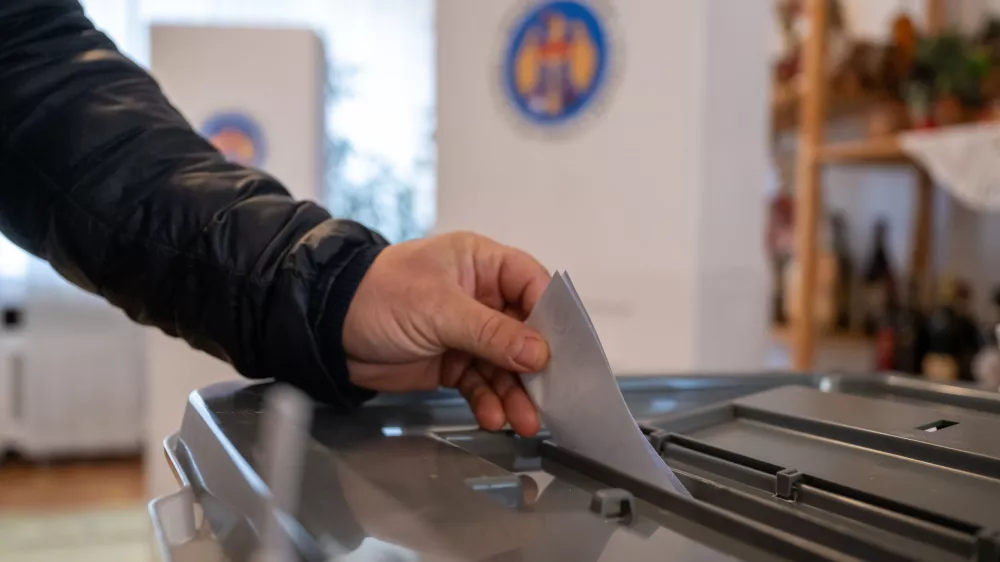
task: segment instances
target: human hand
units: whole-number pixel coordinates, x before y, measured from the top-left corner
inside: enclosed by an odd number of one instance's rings
[[[352,383],[377,391],[398,392],[435,389],[440,386],[457,388],[469,403],[481,427],[498,431],[507,421],[518,434],[532,436],[539,430],[538,414],[515,373],[540,372],[548,363],[550,349],[540,334],[522,324],[551,279],[547,270],[528,254],[472,233],[454,233],[392,245],[381,252],[364,276],[349,307],[344,324],[343,343]]]

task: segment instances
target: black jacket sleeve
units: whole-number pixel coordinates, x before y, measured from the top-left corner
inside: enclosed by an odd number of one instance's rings
[[[349,383],[341,340],[344,317],[357,285],[386,241],[353,221],[334,220],[320,205],[294,201],[276,180],[259,171],[231,164],[201,138],[168,102],[152,78],[117,51],[112,42],[92,26],[75,0],[3,0],[0,4],[0,230],[15,243],[47,261],[72,283],[104,297],[137,321],[158,328],[228,362],[247,378],[274,378],[295,384],[319,399],[346,409],[356,406],[372,394]]]

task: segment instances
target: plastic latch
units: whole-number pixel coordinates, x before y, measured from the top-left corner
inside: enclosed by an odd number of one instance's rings
[[[540,456],[540,444],[550,436],[546,435],[541,435],[530,438],[526,438],[516,435],[513,439],[515,450],[518,456],[530,458],[536,458]]]
[[[658,453],[662,454],[670,437],[671,433],[664,430],[657,430],[647,436],[647,438],[654,450]]]
[[[503,476],[470,478],[465,480],[465,484],[473,490],[484,494],[497,503],[510,509],[519,510],[524,507],[524,490],[521,480],[515,475]]]
[[[594,493],[591,500],[590,509],[606,520],[620,520],[626,523],[631,522],[634,514],[635,501],[632,493],[622,489],[603,489]]]
[[[985,530],[985,529],[976,534],[975,553],[972,559],[975,562],[1000,562],[1000,530]]]
[[[795,501],[796,486],[802,481],[804,475],[796,469],[790,468],[781,471],[776,474],[775,489],[774,495],[782,500]]]

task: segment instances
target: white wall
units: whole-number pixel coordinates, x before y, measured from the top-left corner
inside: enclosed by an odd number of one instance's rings
[[[525,3],[442,0],[438,2],[438,230],[472,229],[532,252],[552,269],[568,269],[592,316],[616,374],[715,370],[744,371],[763,364],[767,278],[762,254],[763,192],[766,173],[767,39],[771,19],[768,4],[761,1],[666,2],[596,1],[613,11],[614,78],[599,108],[562,133],[545,133],[511,110],[501,92],[499,70],[509,30]]]
[[[767,307],[771,276],[765,267],[764,246],[764,196],[770,156],[767,135],[770,122],[768,112],[757,109],[769,107],[769,70],[761,71],[758,65],[766,64],[766,50],[746,47],[763,44],[773,30],[774,21],[767,2],[740,0],[713,0],[705,3],[705,36],[699,44],[702,52],[687,53],[702,67],[702,80],[696,83],[701,90],[703,115],[699,124],[701,177],[699,182],[688,186],[700,195],[696,277],[699,296],[695,313],[697,355],[694,364],[696,371],[749,372],[762,366],[760,326],[767,324]],[[664,87],[673,88],[676,80],[669,80]],[[667,186],[676,188],[676,182],[668,181]]]

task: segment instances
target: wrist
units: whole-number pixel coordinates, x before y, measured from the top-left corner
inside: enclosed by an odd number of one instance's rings
[[[344,327],[348,311],[359,285],[373,262],[386,245],[377,243],[359,246],[345,262],[342,268],[335,275],[327,290],[322,315],[319,320],[318,334],[329,343],[321,343],[320,350],[323,362],[331,376],[337,392],[345,406],[351,409],[374,397],[376,392],[357,386],[351,381],[347,361],[347,356],[344,345]]]

